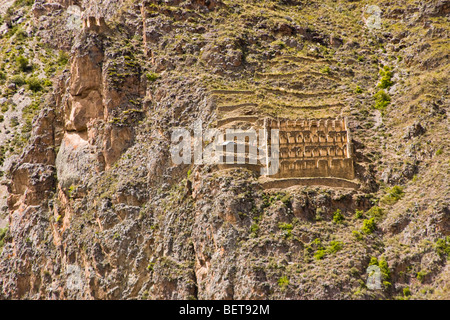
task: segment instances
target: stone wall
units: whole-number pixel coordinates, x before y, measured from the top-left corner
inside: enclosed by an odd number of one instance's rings
[[[337,119],[301,120],[274,120],[268,119],[266,122],[266,127],[269,133],[272,129],[278,129],[280,138],[279,155],[280,153],[280,169],[278,174],[270,177],[277,178],[310,177],[334,177],[348,179],[354,179],[354,167],[350,133],[348,129],[346,119]]]

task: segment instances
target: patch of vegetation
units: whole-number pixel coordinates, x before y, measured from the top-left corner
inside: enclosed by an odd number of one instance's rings
[[[160,78],[159,74],[155,73],[147,73],[146,76],[148,81],[153,82]]]
[[[379,110],[384,111],[389,104],[390,104],[391,100],[390,96],[383,90],[379,90],[374,96],[375,100],[375,104],[374,108]]]
[[[359,231],[355,230],[354,231],[353,229],[352,234],[355,238],[355,239],[359,241],[363,240],[363,236]]]
[[[341,212],[340,208],[339,210],[338,208],[335,213],[333,215],[333,221],[337,224],[339,224],[343,222],[345,217],[344,216]]]
[[[4,245],[4,241],[7,235],[9,228],[8,226],[4,228],[0,228],[0,247],[1,249]]]
[[[251,235],[249,235],[253,238],[257,237],[257,235],[259,231],[260,228],[258,224],[257,223],[253,223],[250,228]]]
[[[315,220],[318,221],[322,221],[323,219],[323,210],[321,208],[317,208],[316,211]]]
[[[426,274],[427,276],[429,272],[425,270],[422,270],[418,272],[416,278],[421,282],[423,282],[426,276]]]
[[[311,253],[314,249],[316,250],[313,256],[316,260],[320,260],[324,258],[327,254],[333,254],[339,251],[343,248],[343,242],[334,240],[330,242],[328,246],[326,247],[323,246],[321,240],[317,238],[308,246],[307,247],[307,251]]]
[[[387,66],[384,66],[380,71],[379,73],[382,78],[381,79],[379,85],[378,83],[378,87],[382,89],[386,89],[392,86],[393,85],[393,81],[392,80],[393,74],[391,68]]]
[[[403,296],[405,297],[409,297],[411,296],[411,292],[409,287],[405,287],[404,289],[403,287]]]
[[[15,84],[15,85],[20,87],[21,86],[25,84],[26,82],[23,76],[21,75],[16,75],[12,76],[9,80],[10,82]]]
[[[362,219],[364,216],[364,212],[361,210],[355,210],[355,218],[358,219]]]
[[[374,218],[370,218],[372,219],[364,220],[363,223],[362,232],[366,234],[372,234],[376,229],[376,223]]]
[[[279,228],[283,231],[286,238],[291,238],[292,236],[293,225],[292,224],[284,223],[280,223],[279,226]]]
[[[330,74],[331,72],[331,70],[329,66],[326,66],[320,70],[321,73],[326,74]]]
[[[18,118],[14,116],[15,117],[12,117],[10,121],[10,125],[11,127],[15,127],[19,125],[19,123]]]
[[[357,86],[355,90],[355,93],[358,94],[363,93],[363,89],[359,86]]]
[[[281,289],[284,290],[287,288],[290,282],[287,276],[283,276],[278,279],[278,284]]]
[[[31,77],[26,80],[26,84],[28,85],[28,89],[34,92],[37,92],[42,90],[43,88],[41,80],[40,80],[36,77]]]
[[[369,263],[369,266],[375,265],[379,267],[381,275],[381,279],[383,282],[384,287],[387,289],[392,286],[390,282],[391,278],[391,272],[387,262],[383,257],[379,260],[375,257],[371,257],[371,259]]]
[[[434,246],[437,253],[440,257],[445,257],[446,255],[448,260],[450,256],[450,236],[445,237],[447,238],[438,239],[435,244],[435,246]]]
[[[343,248],[343,243],[340,241],[331,241],[329,247],[327,248],[327,252],[331,254],[335,253],[339,251]]]
[[[316,260],[320,260],[324,258],[323,257],[326,255],[326,252],[324,248],[320,248],[322,249],[319,249],[315,252],[314,257]]]
[[[387,194],[381,199],[383,203],[389,204],[393,204],[399,200],[404,196],[404,188],[400,186],[395,186],[391,188],[388,188],[387,190]]]
[[[283,204],[287,207],[289,207],[291,205],[291,201],[292,201],[291,195],[287,194],[285,195],[280,199]]]
[[[385,214],[384,210],[378,206],[374,206],[366,212],[366,215],[371,218],[374,218],[376,222],[381,221],[383,218]]]
[[[29,61],[28,59],[21,55],[16,58],[17,68],[22,72],[28,72],[32,70],[32,67],[30,66]]]
[[[68,63],[69,59],[69,55],[65,52],[61,50],[60,49],[56,62],[60,67],[64,66]]]

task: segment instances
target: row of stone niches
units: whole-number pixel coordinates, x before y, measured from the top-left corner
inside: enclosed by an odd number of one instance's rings
[[[331,157],[344,158],[349,158],[350,156],[348,153],[348,147],[346,143],[341,145],[316,145],[304,146],[306,145],[298,146],[288,146],[280,145],[280,159],[292,159],[315,158],[327,158]]]
[[[280,145],[286,144],[286,145],[299,143],[303,144],[307,144],[309,143],[313,144],[330,143],[347,143],[348,139],[348,131],[327,131],[329,132],[322,131],[318,131],[314,133],[310,131],[285,131],[282,129],[280,129]]]
[[[280,167],[278,173],[272,178],[315,177],[333,177],[354,180],[354,164],[353,159],[349,158],[345,159],[315,159],[305,160],[280,160]]]

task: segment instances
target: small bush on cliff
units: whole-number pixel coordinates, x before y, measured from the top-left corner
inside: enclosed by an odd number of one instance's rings
[[[16,58],[16,62],[19,70],[23,72],[26,72],[31,71],[31,67],[28,59],[21,55],[20,56]]]
[[[339,251],[343,248],[343,243],[340,241],[331,241],[329,247],[327,248],[327,252],[333,254],[331,253],[335,253]]]
[[[293,226],[292,224],[284,223],[280,223],[279,226],[280,229],[283,230],[284,234],[286,238],[290,238],[292,235]]]
[[[157,80],[160,76],[156,73],[147,73],[146,76],[148,81],[153,82]]]
[[[16,7],[30,6],[34,4],[34,0],[17,0],[15,1],[13,6]]]
[[[364,217],[364,212],[361,210],[356,210],[355,213],[355,217],[356,219],[360,219]]]
[[[43,88],[41,81],[36,77],[31,77],[27,79],[26,82],[28,86],[28,89],[34,92],[37,92],[42,90]]]
[[[393,186],[395,187],[389,188],[387,190],[387,194],[382,198],[382,202],[388,204],[392,204],[396,202],[401,199],[404,195],[404,188],[400,186]]]
[[[331,70],[329,66],[327,66],[323,68],[320,70],[321,73],[326,74],[330,74],[331,72]]]
[[[282,277],[278,279],[278,284],[282,290],[286,289],[290,282],[288,278],[286,276],[282,276]]]
[[[4,240],[6,237],[7,233],[9,229],[10,228],[6,227],[2,229],[0,227],[0,248],[2,248],[4,244]]]
[[[359,86],[357,86],[355,90],[355,93],[358,94],[363,93],[363,89]]]
[[[379,72],[382,77],[379,84],[378,83],[378,87],[382,89],[386,89],[392,86],[393,85],[393,81],[392,80],[393,74],[390,67],[386,66],[384,66],[384,68],[379,71],[381,72]]]
[[[389,95],[383,90],[379,90],[374,96],[375,100],[375,104],[374,108],[383,111],[388,106],[391,101],[391,99]]]
[[[374,218],[375,221],[381,221],[385,213],[383,209],[377,206],[374,206],[366,212],[367,216],[371,218]]]
[[[447,260],[450,256],[450,236],[445,237],[447,238],[438,239],[435,244],[435,249],[439,256],[443,257],[447,256]]]
[[[355,238],[355,239],[359,241],[363,240],[363,236],[359,231],[355,230],[354,231],[353,229],[352,234]]]
[[[337,209],[335,213],[333,215],[333,221],[338,224],[342,223],[344,220],[344,215],[342,214],[340,209]]]
[[[69,59],[69,55],[68,54],[61,50],[60,52],[59,50],[59,54],[57,59],[56,62],[58,65],[59,66],[64,66],[68,63]]]
[[[13,83],[17,86],[23,86],[21,85],[25,84],[25,80],[23,76],[21,75],[13,75],[15,76],[11,77],[9,81],[12,83]]]
[[[376,223],[374,218],[372,218],[368,220],[364,220],[363,223],[362,231],[366,234],[371,234],[375,231],[376,227]]]

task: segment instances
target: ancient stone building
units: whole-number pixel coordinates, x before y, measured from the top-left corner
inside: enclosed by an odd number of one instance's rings
[[[332,177],[348,179],[354,179],[354,168],[350,132],[348,129],[346,119],[321,119],[319,120],[283,120],[279,121],[275,120],[266,120],[267,131],[269,132],[273,129],[279,129],[279,159],[280,163],[278,173],[271,178],[323,177]]]

